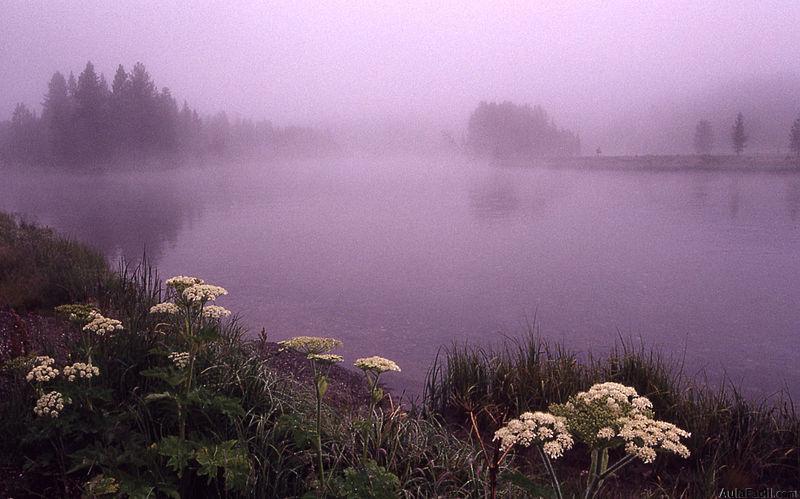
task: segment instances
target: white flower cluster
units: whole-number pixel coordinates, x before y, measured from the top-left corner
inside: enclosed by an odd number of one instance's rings
[[[579,402],[583,402],[587,404],[597,401],[605,403],[610,413],[615,416],[642,414],[648,414],[652,409],[652,403],[645,397],[639,396],[635,389],[615,382],[606,382],[593,385],[588,391],[578,393],[574,398]]]
[[[51,366],[55,363],[55,360],[48,356],[38,356],[35,360],[36,364],[26,376],[27,381],[43,382],[47,382],[56,378],[59,374],[59,370]]]
[[[610,440],[612,439],[617,435],[614,429],[610,427],[604,427],[597,431],[597,438],[601,440]]]
[[[90,364],[78,362],[63,368],[63,375],[71,382],[75,381],[78,378],[90,379],[93,377],[99,376],[100,372],[98,368]]]
[[[115,319],[107,318],[96,312],[92,312],[89,316],[90,322],[83,327],[83,330],[87,332],[93,332],[100,336],[103,336],[123,329],[121,321]]]
[[[187,352],[174,352],[170,353],[168,357],[178,369],[185,369],[189,364],[190,358],[190,354]]]
[[[34,409],[34,413],[39,416],[48,416],[56,419],[66,404],[70,403],[69,399],[64,397],[60,392],[52,391],[41,396],[38,400]]]
[[[204,281],[200,278],[188,276],[175,276],[170,278],[165,281],[165,284],[170,287],[179,291],[179,292],[191,286],[199,284],[204,284]]]
[[[282,349],[293,349],[305,354],[320,354],[328,352],[334,348],[342,345],[341,341],[333,338],[309,336],[298,336],[287,340],[279,341],[278,343]]]
[[[220,306],[212,305],[208,305],[203,308],[202,315],[207,318],[214,319],[219,319],[230,316],[231,312],[225,308]]]
[[[344,360],[342,356],[334,354],[316,354],[312,353],[307,355],[308,359],[322,364],[326,364],[330,365],[341,362]]]
[[[361,370],[374,372],[378,374],[389,371],[395,371],[400,372],[401,370],[399,366],[394,361],[378,356],[373,356],[371,357],[355,359],[354,366]]]
[[[155,305],[151,307],[149,312],[152,314],[163,314],[174,315],[179,313],[179,308],[176,304],[169,302],[164,302]]]
[[[221,296],[228,294],[227,290],[219,286],[204,284],[194,284],[184,289],[182,293],[183,298],[189,302],[195,304],[201,304],[208,301],[212,301]]]
[[[512,419],[503,427],[496,431],[493,440],[500,440],[501,451],[505,452],[515,445],[520,445],[527,448],[533,443],[541,445],[542,449],[550,458],[555,459],[562,456],[565,451],[572,448],[574,441],[567,428],[565,419],[549,413],[539,412],[525,412],[517,419]]]
[[[656,449],[673,453],[683,458],[688,458],[690,454],[689,449],[679,439],[690,437],[690,433],[669,422],[655,420],[649,417],[641,415],[637,415],[630,418],[621,418],[622,427],[618,435],[625,441],[625,451],[647,463],[652,463],[656,457]]]

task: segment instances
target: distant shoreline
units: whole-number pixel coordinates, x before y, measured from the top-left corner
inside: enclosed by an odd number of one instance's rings
[[[773,155],[760,155],[746,156],[724,155],[703,156],[693,155],[644,155],[640,156],[591,156],[556,158],[543,158],[541,161],[544,166],[559,169],[605,170],[669,172],[677,172],[682,171],[756,173],[800,173],[800,159],[793,157],[789,157]]]

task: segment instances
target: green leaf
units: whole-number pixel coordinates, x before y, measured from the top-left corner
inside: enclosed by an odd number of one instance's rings
[[[188,371],[163,368],[158,367],[143,370],[140,374],[145,377],[153,378],[161,380],[165,382],[174,388],[181,385],[185,382]]]
[[[237,447],[238,442],[234,439],[220,443],[202,447],[196,451],[195,458],[199,465],[198,475],[208,477],[207,483],[210,484],[219,475],[219,469],[223,470],[223,475],[225,479],[225,488],[231,490],[244,490],[250,471],[250,464],[247,452]]]
[[[183,440],[176,436],[169,436],[161,440],[157,446],[159,454],[168,458],[167,461],[167,466],[177,473],[178,477],[181,477],[188,464],[189,460],[193,458],[195,445],[191,441]]]
[[[329,386],[329,382],[325,376],[320,376],[317,380],[317,388],[320,395],[320,397],[325,397],[324,396],[327,391]]]

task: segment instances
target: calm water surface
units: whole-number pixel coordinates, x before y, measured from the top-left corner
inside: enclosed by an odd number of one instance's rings
[[[542,334],[578,350],[607,351],[622,335],[684,358],[689,373],[704,369],[716,380],[723,371],[754,393],[767,393],[785,386],[800,396],[800,174],[648,173],[512,168],[440,158],[361,158],[219,165],[209,169],[188,169],[166,173],[81,175],[31,174],[14,176],[0,187],[0,209],[23,213],[101,249],[110,256],[138,257],[145,247],[163,275],[190,274],[224,286],[231,292],[220,303],[240,313],[254,332],[264,326],[273,340],[300,334],[327,335],[343,339],[346,358],[377,354],[398,360],[404,373],[386,377],[394,386],[416,392],[438,348],[455,340],[493,342],[522,333],[534,316]]]

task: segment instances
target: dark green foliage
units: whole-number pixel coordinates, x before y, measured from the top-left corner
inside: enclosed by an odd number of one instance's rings
[[[96,295],[97,289],[108,275],[104,258],[97,252],[79,243],[58,237],[50,229],[43,229],[7,214],[0,212],[0,307],[9,306],[18,309],[44,308],[49,309],[59,304],[83,301]]]

